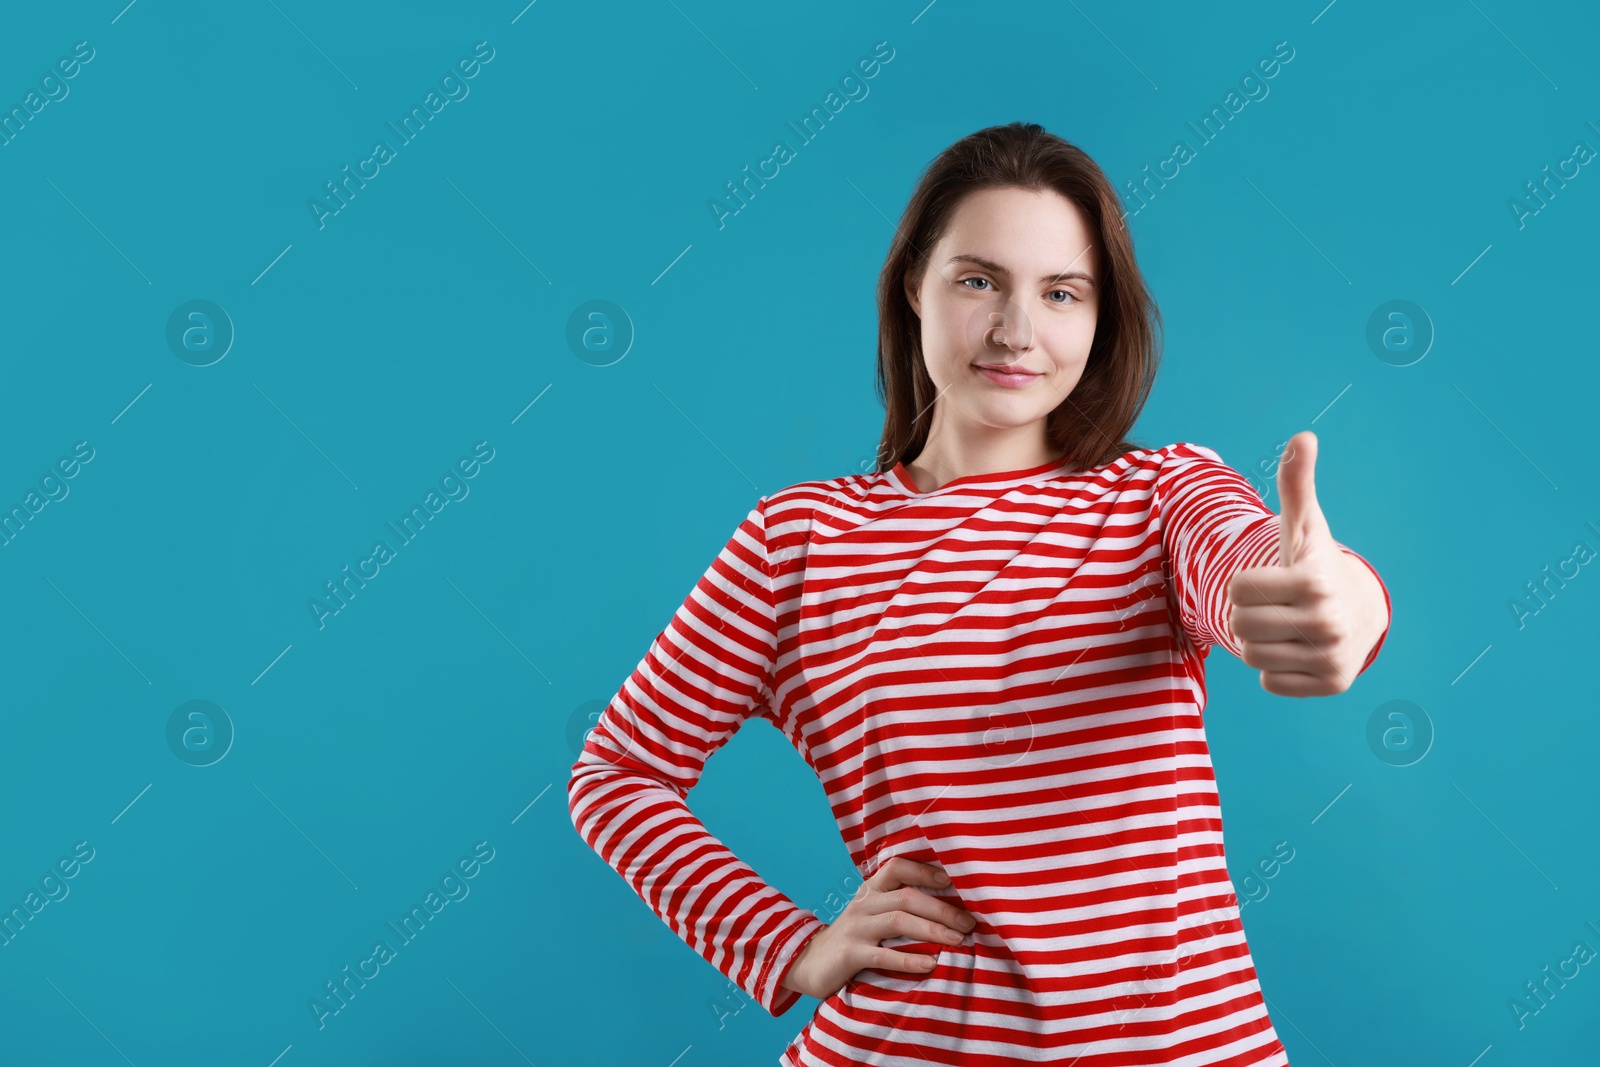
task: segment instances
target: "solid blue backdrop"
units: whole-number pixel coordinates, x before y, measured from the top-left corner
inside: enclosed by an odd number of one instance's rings
[[[1031,120],[1085,148],[1123,192],[1137,254],[1166,320],[1165,365],[1135,435],[1152,448],[1183,439],[1214,447],[1277,507],[1272,459],[1294,431],[1318,433],[1317,490],[1333,534],[1375,563],[1394,597],[1394,625],[1379,661],[1344,695],[1299,701],[1264,693],[1254,670],[1214,650],[1207,724],[1224,805],[1228,853],[1263,991],[1295,1065],[1575,1063],[1600,1041],[1600,925],[1600,865],[1594,846],[1595,697],[1583,679],[1598,634],[1600,491],[1593,461],[1593,254],[1600,208],[1593,9],[1548,4],[1533,19],[1504,0],[1406,5],[1243,3],[1217,14],[1174,5],[890,3],[761,10],[723,2],[314,5],[301,0],[113,0],[6,12],[0,43],[0,189],[10,207],[0,282],[5,351],[0,434],[5,691],[0,793],[0,1059],[32,1064],[768,1063],[816,1004],[772,1020],[670,932],[572,830],[564,786],[582,736],[756,498],[795,482],[870,470],[883,417],[873,392],[877,271],[917,174],[947,144],[987,124]],[[708,826],[794,900],[817,911],[855,874],[812,773],[776,731],[754,723],[713,759],[691,801]],[[727,190],[784,140],[791,156],[740,201]],[[791,129],[833,92],[837,111],[809,141]],[[890,54],[871,79],[841,80],[874,52]],[[342,1004],[326,984],[370,974]]]

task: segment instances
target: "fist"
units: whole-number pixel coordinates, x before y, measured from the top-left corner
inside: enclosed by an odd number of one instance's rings
[[[1381,588],[1369,568],[1335,542],[1315,494],[1313,481],[1318,439],[1308,430],[1293,436],[1276,474],[1280,499],[1278,564],[1241,570],[1228,582],[1228,624],[1240,643],[1242,661],[1261,671],[1261,687],[1277,695],[1300,697],[1338,694],[1348,689],[1388,622]]]

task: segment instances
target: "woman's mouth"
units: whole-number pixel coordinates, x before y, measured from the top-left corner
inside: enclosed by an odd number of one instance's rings
[[[999,385],[1014,388],[1024,387],[1042,375],[1024,371],[1011,371],[1004,368],[997,368],[980,364],[975,365],[980,375]]]

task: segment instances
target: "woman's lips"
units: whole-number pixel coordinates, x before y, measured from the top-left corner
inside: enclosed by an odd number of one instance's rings
[[[1026,386],[1041,375],[1034,373],[1004,373],[978,364],[977,369],[980,374],[989,380],[1003,386],[1015,388]]]

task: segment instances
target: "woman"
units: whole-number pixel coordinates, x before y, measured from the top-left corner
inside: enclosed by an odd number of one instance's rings
[[[1310,486],[1315,437],[1297,434],[1279,473],[1282,517],[1210,448],[1181,442],[1152,451],[1125,440],[1154,381],[1159,316],[1141,280],[1112,186],[1086,154],[1033,124],[1011,123],[959,140],[929,166],[907,207],[880,279],[879,391],[888,411],[875,473],[800,483],[759,499],[598,721],[572,771],[568,795],[575,829],[686,942],[775,1016],[809,994],[822,1004],[780,1059],[788,1065],[859,1063],[1287,1064],[1260,992],[1225,863],[1219,802],[1203,725],[1205,655],[1218,644],[1260,670],[1267,690],[1295,697],[1340,692],[1375,658],[1388,629],[1388,591],[1364,559],[1332,539]],[[864,884],[831,924],[792,903],[710,834],[683,801],[709,757],[752,715],[777,725],[817,774]]]

